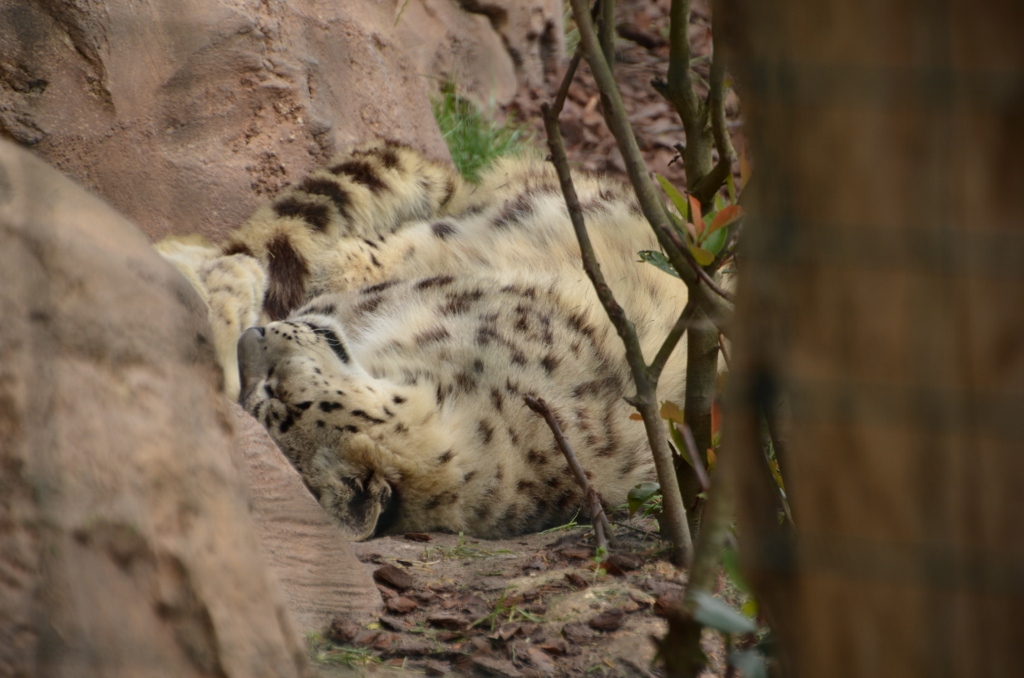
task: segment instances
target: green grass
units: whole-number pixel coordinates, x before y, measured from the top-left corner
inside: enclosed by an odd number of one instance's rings
[[[477,558],[495,555],[518,555],[509,549],[487,550],[471,546],[465,537],[464,533],[460,532],[458,542],[455,547],[445,547],[441,546],[429,547],[425,547],[424,555],[426,560],[429,560],[431,551],[434,551],[441,559],[446,560]]]
[[[379,657],[376,656],[370,648],[362,648],[338,646],[322,638],[318,633],[308,633],[306,637],[310,658],[317,663],[325,665],[336,665],[350,667],[382,663]]]
[[[522,127],[511,120],[500,125],[470,101],[459,96],[453,83],[449,81],[442,86],[440,95],[433,100],[434,113],[455,165],[466,180],[476,184],[482,171],[500,157],[520,153],[527,145],[531,136]]]

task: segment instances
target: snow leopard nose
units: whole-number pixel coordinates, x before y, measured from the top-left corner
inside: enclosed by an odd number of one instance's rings
[[[264,351],[265,331],[264,327],[251,327],[244,332],[239,339],[237,346],[237,353],[240,382],[240,394],[239,401],[242,405],[257,384],[266,377],[267,367],[266,351]]]

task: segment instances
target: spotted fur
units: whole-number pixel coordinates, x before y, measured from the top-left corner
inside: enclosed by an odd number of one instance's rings
[[[239,293],[237,319],[228,324],[211,308],[211,322],[233,338],[261,313],[263,326],[247,329],[237,344],[239,402],[268,429],[325,509],[358,538],[389,532],[432,530],[462,531],[481,537],[500,537],[540,530],[567,521],[584,503],[547,426],[523,404],[524,394],[544,397],[608,505],[621,504],[630,488],[654,474],[642,423],[629,419],[631,382],[621,345],[579,263],[579,253],[555,175],[547,164],[533,159],[502,160],[475,186],[464,184],[450,167],[428,161],[401,145],[383,142],[361,148],[317,171],[259,211],[218,250],[208,246],[199,268],[223,266],[223,277],[240,276],[249,291],[266,288],[261,304]],[[645,355],[651,359],[687,300],[679,282],[650,266],[636,263],[636,251],[658,247],[627,186],[580,174],[576,185],[604,274],[638,330]],[[685,356],[681,346],[662,372],[662,398],[682,398]],[[211,299],[209,276],[189,276]],[[226,372],[236,366],[222,355]]]

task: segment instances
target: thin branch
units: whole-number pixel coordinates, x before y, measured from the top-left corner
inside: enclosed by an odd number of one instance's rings
[[[615,0],[599,0],[600,8],[600,41],[605,59],[610,69],[614,72],[616,55],[615,46],[615,39],[616,35],[615,26]]]
[[[731,369],[731,362],[726,348],[724,336],[719,332],[719,346],[721,354],[725,362],[727,369]]]
[[[697,449],[696,443],[689,425],[683,424],[682,429],[682,435],[691,461],[700,485],[701,491],[706,492],[710,489],[710,483],[704,463]]]
[[[716,284],[709,274],[697,263],[687,249],[677,231],[673,229],[666,229],[665,234],[681,252],[683,256],[698,278],[712,291],[719,296],[731,303],[734,303],[734,297],[729,293]]]
[[[649,366],[648,370],[653,380],[657,381],[665,365],[678,342],[689,326],[696,308],[693,302],[688,301],[673,327],[670,331],[654,359]]]
[[[577,481],[583,490],[587,500],[595,533],[597,548],[606,552],[608,547],[608,540],[613,537],[611,526],[605,513],[600,495],[589,481],[569,442],[565,437],[552,413],[543,398],[534,398],[525,394],[523,398],[526,405],[545,420]]]
[[[724,99],[726,94],[725,77],[727,60],[725,43],[721,38],[721,28],[716,28],[720,22],[712,22],[714,56],[710,67],[708,100],[707,105],[715,145],[719,153],[719,159],[715,167],[696,184],[691,192],[703,204],[709,203],[725,182],[732,170],[732,164],[736,156],[726,124]]]
[[[732,315],[732,307],[727,300],[696,284],[698,277],[683,257],[681,252],[661,229],[670,227],[670,223],[660,196],[649,176],[627,117],[621,97],[613,76],[604,59],[585,0],[571,0],[585,55],[602,96],[602,110],[607,124],[617,142],[642,211],[653,227],[660,244],[674,267],[710,320],[729,337],[728,321]]]
[[[668,539],[673,545],[675,563],[687,565],[693,557],[692,542],[686,518],[686,512],[675,476],[675,469],[667,441],[667,433],[657,405],[656,380],[651,379],[635,329],[614,297],[602,274],[588,234],[572,180],[557,118],[551,108],[543,103],[541,107],[552,162],[556,170],[580,249],[583,266],[609,318],[623,342],[627,359],[637,390],[636,397],[627,400],[637,408],[644,422],[663,495],[663,513]]]
[[[570,86],[582,57],[582,48],[578,44],[577,47],[567,69],[555,98],[554,102],[551,107],[553,114],[556,118],[560,115]]]
[[[691,52],[688,33],[690,12],[690,0],[672,0],[670,11],[669,41],[670,45],[669,65],[664,94],[676,109],[684,124],[688,141],[694,136],[698,126],[702,121],[700,101],[693,90],[690,72],[691,68],[690,64]]]

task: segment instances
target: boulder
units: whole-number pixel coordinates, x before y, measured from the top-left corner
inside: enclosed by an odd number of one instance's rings
[[[243,475],[231,452],[233,417],[223,397],[202,302],[185,280],[153,252],[145,236],[116,212],[13,143],[0,143],[0,413],[0,675],[160,676],[298,676],[306,673],[304,647],[266,565],[245,499]]]
[[[396,34],[417,71],[435,90],[447,80],[455,83],[459,94],[468,98],[482,108],[510,102],[517,91],[517,73],[515,64],[503,41],[486,16],[465,11],[456,0],[411,0],[398,3],[395,20]]]
[[[486,16],[501,39],[515,66],[520,82],[536,87],[542,87],[551,75],[561,75],[562,61],[565,54],[564,7],[562,0],[457,0],[465,11]]]
[[[239,406],[231,403],[232,418],[236,433],[235,450],[244,466],[250,494],[250,505],[264,554],[282,589],[287,606],[302,633],[320,632],[337,616],[354,619],[368,618],[382,609],[382,601],[377,588],[348,545],[347,538],[326,514],[305,486],[300,476],[262,426]]]
[[[353,144],[377,136],[392,137],[442,159],[448,155],[430,111],[426,81],[417,74],[394,37],[395,2],[334,2],[327,0],[156,0],[142,4],[121,0],[27,0],[0,3],[0,134],[32,147],[40,156],[111,203],[154,240],[173,233],[200,233],[216,241],[245,220],[267,197]]]

